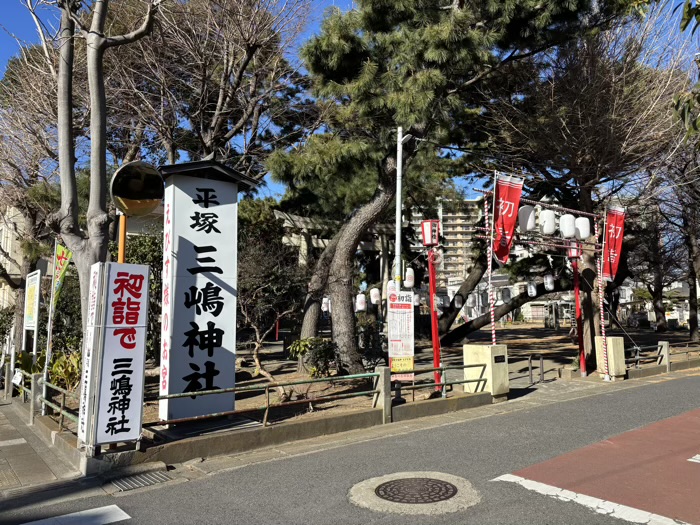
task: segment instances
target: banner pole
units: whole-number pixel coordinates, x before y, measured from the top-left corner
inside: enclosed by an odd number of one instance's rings
[[[52,339],[53,325],[54,305],[56,282],[57,240],[55,237],[54,245],[53,270],[51,284],[51,294],[50,298],[47,331],[47,341],[44,366],[43,371],[43,379],[42,396],[45,400],[48,392],[46,383],[48,380],[48,370],[52,354]],[[41,415],[46,416],[46,405],[42,402],[42,408]]]
[[[495,301],[492,281],[493,259],[494,252],[493,247],[495,211],[496,201],[496,192],[497,188],[498,172],[494,171],[494,181],[491,212],[493,212],[494,220],[490,220],[488,209],[486,215],[490,230],[489,254],[488,263],[488,275],[489,297],[489,303],[492,339],[492,345],[496,345],[497,343],[495,323],[495,312],[494,307]]]
[[[607,232],[607,208],[603,211],[605,212],[603,226],[602,249],[601,253],[598,259],[598,278],[599,294],[601,330],[603,354],[603,359],[604,381],[610,381],[609,366],[608,362],[606,333],[604,313],[604,299],[603,276],[602,274],[604,266],[605,247],[605,243]]]

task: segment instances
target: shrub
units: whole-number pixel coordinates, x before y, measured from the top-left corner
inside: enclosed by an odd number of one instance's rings
[[[303,357],[304,361],[309,367],[311,377],[329,377],[331,368],[336,365],[338,356],[338,349],[336,344],[332,341],[328,339],[318,338],[308,338],[295,341],[289,346],[289,356],[295,359]]]

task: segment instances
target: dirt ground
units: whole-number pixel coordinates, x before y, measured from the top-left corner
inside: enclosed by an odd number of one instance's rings
[[[508,345],[510,380],[527,379],[527,361],[529,356],[543,356],[545,366],[544,377],[552,381],[557,375],[557,369],[578,361],[578,349],[568,335],[568,327],[558,330],[542,328],[542,324],[510,324],[497,327],[497,342]],[[370,394],[341,400],[309,402],[269,409],[268,423],[291,419],[322,417],[329,412],[334,413],[364,409],[370,407],[372,402]],[[313,400],[314,397],[356,393],[373,389],[368,381],[336,381],[292,386],[285,389],[292,401]],[[285,358],[281,343],[272,343],[266,347],[263,363],[278,383],[307,380],[309,375],[297,373],[296,362]],[[649,329],[630,329],[625,327],[624,331],[615,328],[607,330],[608,336],[621,336],[625,338],[625,347],[654,345],[660,340],[666,340],[674,344],[685,343],[688,339],[688,331],[680,330],[658,334]],[[239,394],[236,399],[236,410],[264,408],[266,403],[264,391]],[[416,345],[416,368],[428,368],[432,366],[432,348],[430,340],[417,340]],[[237,386],[252,385],[264,385],[267,381],[260,376],[253,378],[254,367],[248,366],[240,369],[237,375]],[[442,349],[443,363],[450,365],[462,364],[462,344]],[[429,387],[413,391],[404,391],[404,398],[409,402],[428,398],[433,389]],[[489,344],[490,338],[490,326],[470,335],[468,342]],[[144,410],[144,422],[158,421],[157,402],[148,402]],[[246,417],[262,422],[264,410],[246,412]],[[147,383],[147,393],[157,394],[157,376]],[[417,383],[432,381],[432,373],[416,376]],[[279,397],[271,390],[270,401],[273,405],[279,403]],[[455,379],[462,375],[460,370],[447,372]],[[239,353],[239,357],[246,357],[246,353]],[[540,373],[536,369],[535,378]],[[462,390],[458,385],[455,390]]]
[[[542,324],[510,324],[497,327],[498,344],[507,344],[508,349],[511,386],[528,381],[528,357],[534,356],[534,380],[539,379],[539,355],[543,356],[543,377],[548,381],[557,379],[558,369],[578,361],[578,349],[568,335],[568,327],[558,330],[542,328]],[[291,419],[322,417],[329,413],[333,414],[369,408],[372,404],[371,394],[330,401],[313,401],[316,397],[366,392],[373,389],[371,381],[337,379],[308,385],[297,385],[285,388],[290,400],[298,404],[274,406],[269,410],[268,419],[269,424]],[[658,334],[649,329],[631,329],[625,327],[624,331],[616,328],[607,330],[608,336],[621,336],[625,338],[625,347],[654,345],[660,340],[666,340],[672,343],[672,352],[685,350],[685,344],[688,340],[688,331],[680,330]],[[296,361],[284,357],[282,342],[272,342],[264,350],[263,363],[279,384],[307,380],[310,376],[296,371]],[[239,394],[236,398],[236,411],[245,411],[245,418],[262,423],[266,404],[266,397],[264,391]],[[415,368],[431,368],[433,359],[431,342],[427,340],[416,340]],[[252,377],[255,371],[251,360],[247,358],[248,366],[241,366],[237,373],[237,386],[264,385],[268,382],[263,376]],[[442,348],[442,361],[448,365],[462,365],[462,344]],[[428,398],[434,390],[431,386],[414,390],[403,390],[404,399],[409,402]],[[148,401],[144,407],[144,423],[154,423],[158,421],[158,401]],[[158,381],[157,370],[152,370],[146,381],[146,397],[155,397],[158,393]],[[489,326],[470,335],[467,342],[489,344],[491,335]],[[432,382],[432,372],[416,376],[416,384]],[[448,380],[457,380],[462,375],[461,370],[448,371]],[[270,401],[271,405],[280,404],[276,390],[270,389]],[[239,352],[239,357],[245,358],[249,356],[244,352]],[[455,391],[461,391],[461,386],[455,386]],[[692,356],[700,354],[695,351]]]

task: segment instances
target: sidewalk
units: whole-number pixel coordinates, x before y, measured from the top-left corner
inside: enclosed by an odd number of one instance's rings
[[[20,417],[12,402],[8,400],[0,402],[0,500],[12,497],[23,492],[32,487],[43,486],[49,483],[78,477],[79,473],[72,468],[49,448]],[[21,403],[20,398],[14,398],[13,403]]]

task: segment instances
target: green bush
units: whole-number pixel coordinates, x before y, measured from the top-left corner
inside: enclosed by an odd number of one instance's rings
[[[338,356],[338,349],[336,344],[332,341],[328,339],[318,338],[308,338],[295,341],[289,346],[289,356],[295,359],[302,357],[304,361],[309,367],[311,377],[329,377],[331,368],[336,365]]]

